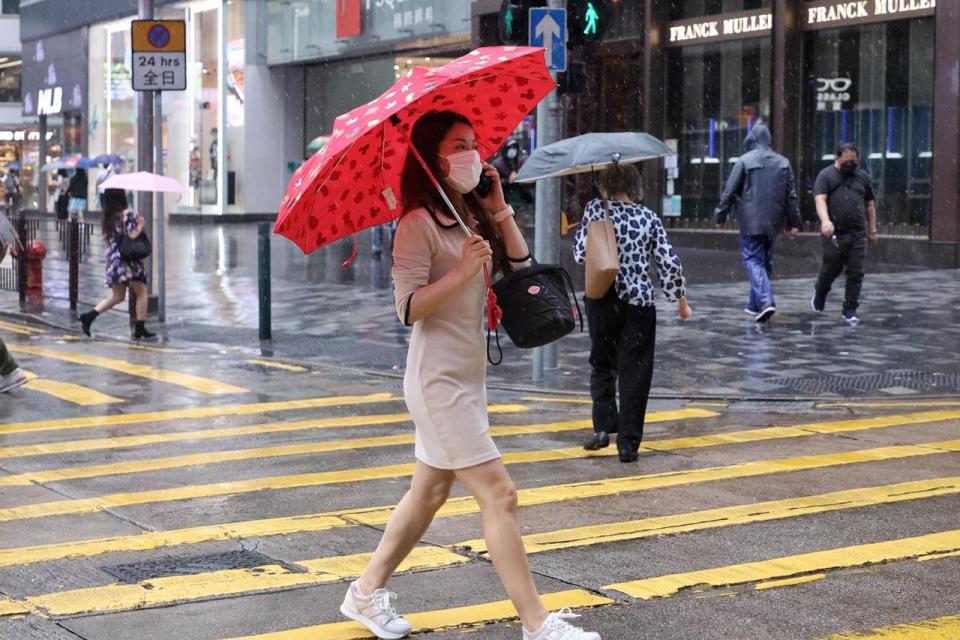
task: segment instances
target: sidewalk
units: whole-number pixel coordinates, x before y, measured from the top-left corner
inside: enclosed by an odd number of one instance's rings
[[[921,271],[905,273],[868,273],[864,287],[860,327],[848,327],[841,318],[842,278],[823,315],[812,312],[809,305],[813,277],[777,280],[774,285],[779,311],[770,324],[759,327],[742,312],[748,287],[744,282],[691,285],[689,295],[695,318],[682,325],[676,317],[675,306],[660,302],[653,395],[660,397],[806,399],[853,397],[912,397],[960,394],[960,271]],[[409,331],[395,317],[387,260],[358,263],[350,274],[356,281],[346,284],[274,282],[273,342],[258,343],[256,280],[248,277],[200,273],[171,281],[168,299],[168,324],[160,330],[166,341],[204,343],[311,364],[350,367],[401,376]],[[538,386],[531,383],[532,353],[515,349],[501,332],[504,355],[503,365],[488,368],[489,385],[537,389],[541,392],[589,393],[588,334],[577,331],[558,343],[559,365]],[[99,318],[93,329],[98,337],[128,339],[127,313],[117,310]],[[47,300],[41,320],[77,332],[78,324],[70,318],[65,300]],[[0,310],[17,310],[16,294],[0,291]],[[83,269],[88,285],[97,277],[92,267]],[[85,293],[101,291],[82,287]]]

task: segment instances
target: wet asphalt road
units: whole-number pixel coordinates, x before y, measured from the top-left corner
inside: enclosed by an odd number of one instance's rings
[[[5,317],[0,333],[34,381],[0,400],[0,639],[130,639],[223,640],[248,636],[264,640],[369,638],[336,612],[346,584],[376,544],[387,515],[408,485],[413,431],[404,413],[399,381],[329,365],[177,340],[145,347],[111,339],[82,340],[72,333]],[[587,456],[578,445],[589,430],[589,408],[577,396],[492,389],[490,397],[493,432],[521,494],[520,522],[539,587],[553,608],[570,606],[607,640],[660,639],[812,639],[928,620],[942,636],[920,636],[916,626],[866,637],[960,637],[960,396],[947,390],[923,400],[878,390],[788,401],[657,400],[650,408],[644,450],[638,463],[625,466],[609,455]],[[478,511],[458,487],[448,509],[433,524],[410,565],[390,584],[424,638],[516,639],[521,633],[483,548]]]

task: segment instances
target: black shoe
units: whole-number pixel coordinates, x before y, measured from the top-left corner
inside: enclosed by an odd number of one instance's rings
[[[82,331],[86,336],[91,337],[91,326],[94,320],[98,317],[99,313],[94,308],[82,314],[77,315],[81,323],[81,327]]]
[[[609,434],[604,431],[593,433],[593,436],[583,445],[583,449],[590,451],[598,450],[609,446],[610,442]]]
[[[638,453],[634,451],[621,449],[619,452],[619,458],[620,462],[625,463],[629,463],[637,461],[638,457]]]
[[[143,339],[147,339],[147,340],[156,338],[156,334],[147,330],[143,321],[137,321],[135,325],[134,339],[137,340]]]

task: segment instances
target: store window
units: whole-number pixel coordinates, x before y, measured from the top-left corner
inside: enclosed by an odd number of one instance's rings
[[[678,176],[669,195],[681,198],[670,208],[674,215],[679,208],[681,217],[701,221],[710,218],[722,192],[725,180],[743,151],[743,140],[758,120],[768,120],[770,115],[771,51],[769,38],[755,38],[705,45],[698,45],[669,49],[667,59],[666,137],[678,149]]]
[[[4,56],[0,58],[0,103],[18,103],[22,101],[21,86],[22,59],[15,56]]]
[[[833,162],[835,148],[839,142],[853,142],[860,148],[862,166],[872,176],[878,201],[878,219],[885,233],[922,234],[929,228],[931,184],[933,95],[934,20],[923,18],[849,28],[815,31],[807,34],[805,42],[805,64],[808,69],[804,105],[803,150],[803,184],[809,190],[819,170]]]
[[[771,0],[672,0],[669,9],[669,20],[679,20],[723,13],[765,8],[771,6]]]

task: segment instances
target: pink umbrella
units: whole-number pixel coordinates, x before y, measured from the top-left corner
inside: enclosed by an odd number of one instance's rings
[[[168,177],[148,172],[136,172],[132,173],[116,174],[106,179],[99,187],[100,192],[109,189],[120,189],[134,191],[157,192],[171,192],[182,193],[185,189],[177,180]]]

